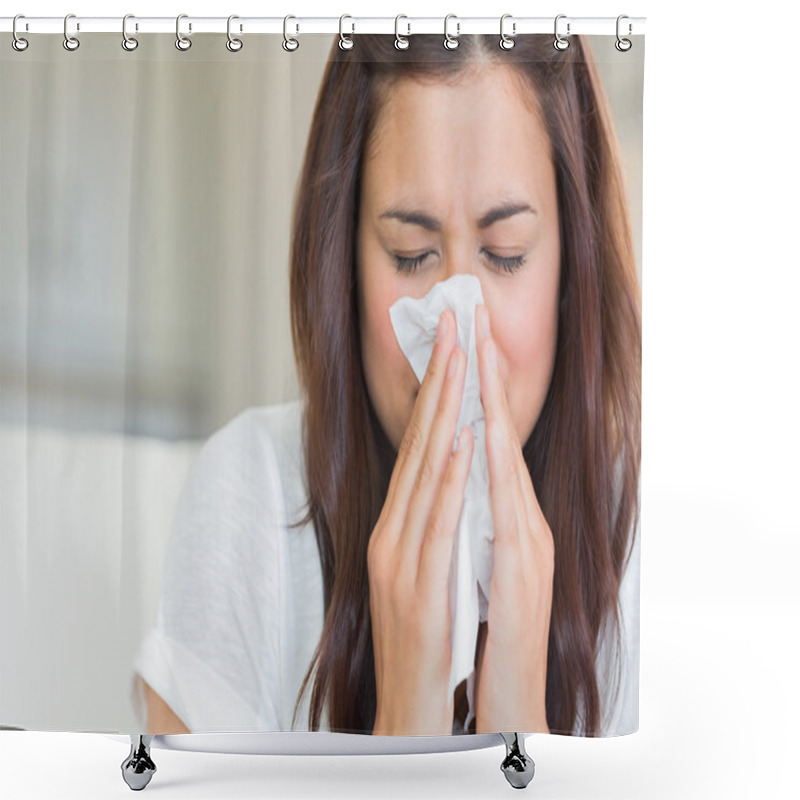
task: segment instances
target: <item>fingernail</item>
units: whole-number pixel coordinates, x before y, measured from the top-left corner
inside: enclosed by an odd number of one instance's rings
[[[448,317],[447,312],[442,312],[437,330],[437,334],[436,341],[439,342],[445,337],[449,326]]]
[[[478,336],[481,341],[489,336],[488,310],[484,304],[479,310],[477,317]]]

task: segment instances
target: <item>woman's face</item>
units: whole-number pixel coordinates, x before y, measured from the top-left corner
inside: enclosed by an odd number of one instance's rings
[[[456,86],[403,80],[394,85],[377,121],[376,133],[366,150],[362,179],[356,257],[362,356],[370,399],[383,428],[395,449],[399,448],[421,385],[397,342],[388,310],[401,296],[424,297],[433,286],[459,272],[478,276],[498,350],[498,363],[520,444],[526,442],[540,414],[552,375],[557,338],[560,250],[556,181],[547,134],[510,66],[490,65],[465,75]],[[397,260],[420,258],[415,266]]]

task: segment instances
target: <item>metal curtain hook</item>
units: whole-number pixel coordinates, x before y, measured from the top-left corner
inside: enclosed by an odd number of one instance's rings
[[[457,18],[457,14],[449,14],[445,17],[444,26],[445,38],[443,44],[446,49],[453,50],[459,46],[458,36],[460,35],[460,21],[457,21],[456,28],[456,33],[454,37],[448,33],[448,22],[450,18]]]
[[[287,15],[284,19],[283,32],[284,40],[282,45],[285,50],[290,52],[296,50],[299,46],[299,42],[297,38],[288,37],[287,32],[287,23],[289,19],[295,19],[297,18],[291,15]],[[299,33],[299,23],[296,23],[296,33]]]
[[[186,51],[191,47],[192,43],[190,39],[182,35],[180,31],[180,20],[183,18],[188,18],[188,14],[179,14],[176,20],[176,39],[175,44],[176,48],[182,51]],[[191,33],[191,22],[189,25],[189,30]]]
[[[350,37],[346,37],[343,33],[343,22],[345,18],[353,19],[349,14],[345,14],[340,17],[339,26],[339,47],[343,50],[349,50],[353,48],[354,44],[354,40]],[[351,23],[351,33],[354,33],[355,29],[354,23]]]
[[[231,23],[233,19],[239,19],[238,15],[232,15],[228,17],[227,26],[227,37],[226,48],[231,52],[237,52],[243,48],[243,40],[233,37],[231,31]]]
[[[29,43],[27,40],[19,36],[17,32],[17,20],[21,18],[25,18],[24,15],[18,14],[13,18],[12,29],[13,38],[12,39],[12,46],[16,51],[21,52],[27,49]]]
[[[627,15],[621,15],[617,17],[616,28],[616,39],[615,46],[618,51],[623,52],[627,51],[632,47],[632,43],[630,39],[620,37],[620,23],[622,19],[629,19]],[[628,35],[632,35],[632,26],[630,22],[628,24]]]
[[[406,15],[402,14],[395,17],[395,40],[394,45],[397,50],[406,50],[410,45],[409,38],[411,34],[410,26],[410,22],[407,23],[407,32],[406,37],[399,35],[399,21],[401,18],[408,19]]]
[[[504,33],[504,22],[506,18],[511,18],[513,14],[505,14],[501,17],[500,24],[500,41],[499,45],[502,49],[507,50],[513,48],[515,43],[513,38]],[[516,23],[512,21],[512,37],[516,35]]]
[[[558,31],[558,20],[567,18],[565,14],[560,14],[555,17],[554,30],[555,39],[554,40],[554,48],[560,51],[566,50],[569,46],[569,40],[561,36]],[[570,33],[570,24],[568,20],[567,25],[567,37]]]
[[[136,38],[132,37],[127,34],[126,26],[128,18],[134,18],[134,15],[130,14],[126,14],[123,18],[122,27],[122,41],[121,45],[123,49],[129,52],[135,50],[138,46],[138,41]],[[138,31],[138,25],[136,27]]]
[[[68,34],[68,20],[77,16],[74,14],[66,14],[64,21],[64,38],[63,47],[69,51],[73,51],[77,49],[80,43],[76,37],[70,37]],[[79,24],[77,24],[77,29],[79,32]]]

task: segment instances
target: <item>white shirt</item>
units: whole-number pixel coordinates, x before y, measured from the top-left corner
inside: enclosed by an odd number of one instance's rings
[[[142,730],[146,730],[146,704],[139,675],[153,688],[192,732],[308,730],[308,711],[313,675],[307,687],[293,728],[292,716],[299,689],[320,638],[324,616],[321,562],[312,524],[288,530],[287,524],[299,520],[306,512],[307,483],[301,434],[301,400],[279,405],[247,408],[213,434],[204,444],[191,469],[177,504],[173,531],[167,548],[156,622],[138,648],[131,677],[130,699]],[[639,568],[638,543],[622,585],[623,641],[628,650],[619,697],[603,708],[603,735],[619,735],[638,731]],[[604,647],[598,663],[599,677],[611,662]],[[327,713],[323,709],[320,730],[330,731]],[[614,688],[600,683],[601,701]]]

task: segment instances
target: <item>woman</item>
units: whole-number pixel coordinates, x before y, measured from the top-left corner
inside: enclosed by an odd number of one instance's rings
[[[295,204],[291,258],[292,334],[304,400],[303,441],[309,512],[297,525],[313,524],[321,563],[325,615],[320,638],[294,706],[310,685],[309,729],[318,729],[324,708],[331,730],[413,735],[511,730],[601,735],[614,690],[598,683],[598,655],[612,641],[621,646],[617,604],[638,521],[641,396],[640,300],[616,144],[605,98],[586,44],[576,36],[565,53],[554,50],[550,36],[520,36],[510,51],[500,50],[495,36],[464,36],[454,52],[444,49],[439,36],[414,36],[408,51],[397,51],[390,36],[359,35],[350,52],[333,46],[316,105]],[[464,353],[455,346],[454,315],[445,311],[426,377],[420,386],[395,337],[387,310],[401,296],[423,297],[433,285],[463,271],[479,277],[485,304],[476,309],[482,402],[484,406],[495,544],[488,622],[482,624],[476,654],[475,718],[467,729],[464,685],[448,698],[449,650],[448,569],[473,443],[468,427],[451,457],[464,375]],[[176,722],[165,702],[150,690],[150,707],[164,724]]]

